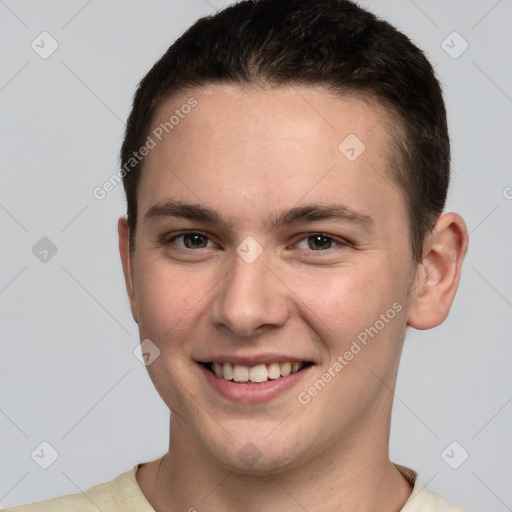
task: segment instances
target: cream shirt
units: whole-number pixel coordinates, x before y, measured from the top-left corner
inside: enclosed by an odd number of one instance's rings
[[[18,506],[2,510],[7,512],[99,512],[156,512],[144,495],[137,482],[135,474],[141,463],[136,465],[130,470],[121,474],[111,482],[102,483],[92,487],[83,493],[67,495],[31,504]],[[468,512],[463,509],[448,502],[437,493],[425,488],[416,472],[404,466],[396,465],[399,470],[414,487],[411,495],[400,512]]]

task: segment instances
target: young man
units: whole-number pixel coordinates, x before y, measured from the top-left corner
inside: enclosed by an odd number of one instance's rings
[[[118,221],[120,253],[133,317],[138,324],[149,375],[171,413],[169,451],[160,459],[136,466],[113,481],[93,487],[86,492],[12,509],[18,511],[98,510],[106,511],[259,511],[270,507],[282,511],[462,511],[422,485],[417,473],[389,461],[388,445],[393,392],[406,328],[429,329],[443,322],[455,297],[467,244],[467,229],[459,214],[443,213],[449,180],[450,151],[443,98],[432,68],[421,51],[393,27],[346,0],[246,0],[199,21],[174,43],[143,79],[136,94],[121,153],[121,170],[128,201],[128,216]]]

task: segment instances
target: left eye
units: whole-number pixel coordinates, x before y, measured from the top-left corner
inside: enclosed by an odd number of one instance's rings
[[[343,245],[343,243],[334,239],[334,238],[324,234],[320,233],[314,233],[302,239],[297,245],[298,247],[303,243],[307,243],[307,247],[300,247],[301,248],[308,248],[315,251],[320,251],[330,249],[332,246],[332,244],[339,245]]]

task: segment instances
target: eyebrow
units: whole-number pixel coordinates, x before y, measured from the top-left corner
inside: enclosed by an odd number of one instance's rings
[[[284,226],[293,224],[320,221],[335,221],[351,223],[371,231],[375,228],[375,220],[368,215],[361,213],[341,204],[310,204],[289,209],[270,216],[267,222],[271,229],[276,229]],[[152,206],[148,209],[143,219],[144,223],[148,222],[153,219],[170,217],[187,219],[193,221],[209,224],[214,224],[226,228],[233,228],[232,224],[222,218],[219,212],[211,208],[199,204],[168,200]]]

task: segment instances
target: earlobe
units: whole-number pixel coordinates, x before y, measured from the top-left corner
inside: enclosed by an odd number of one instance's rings
[[[132,315],[136,323],[138,323],[138,310],[135,295],[133,275],[132,256],[130,249],[130,244],[129,229],[126,217],[119,217],[118,222],[119,248],[126,288],[130,304]]]
[[[426,238],[424,246],[425,250],[423,258],[418,267],[415,283],[411,298],[412,302],[408,318],[408,325],[417,329],[428,329],[439,325],[446,319],[457,290],[460,279],[462,264],[468,247],[468,234],[464,220],[458,214],[448,213],[440,216],[432,232]]]

